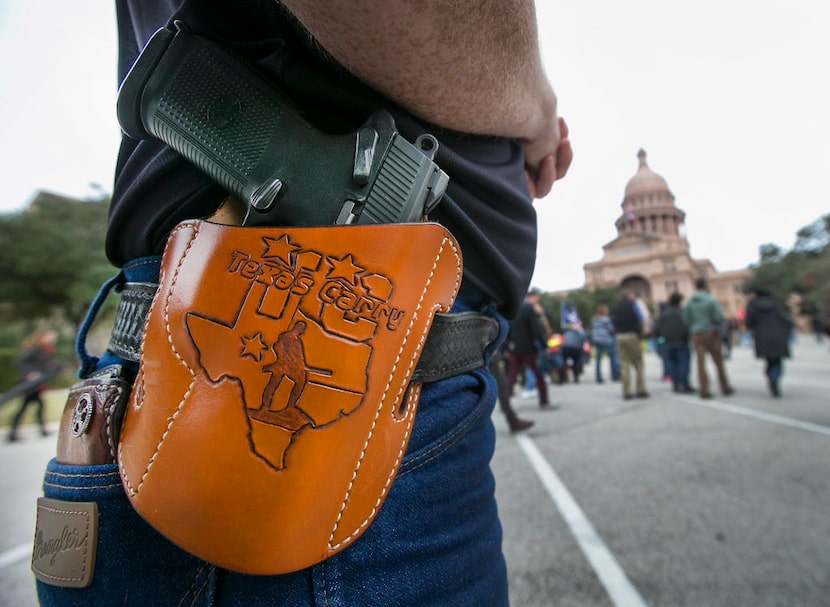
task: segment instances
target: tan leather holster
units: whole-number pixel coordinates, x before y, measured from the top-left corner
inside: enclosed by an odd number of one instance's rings
[[[409,382],[435,313],[449,311],[461,280],[461,254],[457,243],[443,227],[433,223],[339,227],[283,228],[229,227],[203,221],[187,221],[174,228],[163,256],[159,288],[150,309],[141,346],[140,367],[126,413],[118,448],[118,462],[124,488],[137,511],[157,530],[188,552],[222,567],[250,574],[279,574],[301,569],[326,559],[358,538],[377,514],[400,465],[413,423],[421,385]]]

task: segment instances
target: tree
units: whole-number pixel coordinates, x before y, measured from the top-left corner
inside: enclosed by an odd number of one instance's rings
[[[819,255],[830,243],[830,214],[825,216],[800,229],[797,233],[797,238],[793,248],[794,252]]]
[[[593,290],[580,289],[569,293],[563,302],[570,308],[575,308],[584,327],[589,330],[591,319],[598,305],[603,304],[612,307],[620,298],[620,290],[616,287],[600,288]],[[561,305],[564,298],[551,294],[542,294],[539,301],[550,319],[554,332],[558,332],[561,326]]]
[[[762,245],[759,250],[759,263],[752,265],[752,273],[746,283],[745,287],[762,286],[782,302],[789,294],[796,293],[801,295],[801,313],[814,314],[818,310],[830,308],[830,213],[820,218],[798,230],[793,248],[787,251],[773,244]]]
[[[6,321],[32,321],[36,319],[57,317],[77,327],[101,284],[116,272],[103,253],[107,219],[108,199],[77,200],[46,192],[39,192],[29,207],[21,212],[0,216],[0,241],[7,244],[0,250],[0,318]]]

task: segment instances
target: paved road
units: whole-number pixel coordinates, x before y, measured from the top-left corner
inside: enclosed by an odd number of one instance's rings
[[[515,399],[521,415],[534,419],[537,425],[521,437],[510,435],[498,411],[493,415],[499,435],[494,463],[510,578],[512,604],[518,607],[581,606],[830,606],[830,351],[803,336],[787,364],[781,400],[768,397],[760,365],[746,348],[736,350],[727,367],[738,394],[709,401],[674,394],[659,379],[659,363],[654,355],[647,356],[650,400],[622,401],[619,383],[594,384],[591,372],[579,383],[550,388],[560,410],[540,412],[532,399]],[[36,606],[28,561],[35,507],[43,467],[55,448],[53,438],[35,438],[30,428],[27,440],[0,448],[0,603],[12,607]]]
[[[682,606],[830,606],[830,358],[829,347],[803,337],[795,347],[795,358],[787,363],[781,400],[768,396],[760,365],[747,348],[736,350],[727,367],[738,393],[706,402],[694,396],[677,395],[659,381],[660,363],[652,354],[647,360],[650,400],[623,401],[619,384],[594,384],[592,372],[582,383],[553,387],[552,396],[563,408],[553,412],[539,412],[533,401],[518,401],[520,413],[538,422],[524,438],[510,437],[502,419],[494,417],[500,431],[494,465],[505,532],[505,549],[511,573],[512,604],[523,607],[623,605]]]

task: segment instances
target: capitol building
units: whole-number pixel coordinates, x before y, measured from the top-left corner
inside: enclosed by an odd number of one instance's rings
[[[719,300],[727,317],[741,317],[746,304],[743,284],[751,273],[749,269],[718,272],[709,259],[693,259],[690,253],[690,246],[685,234],[685,212],[675,205],[675,199],[664,178],[650,169],[646,160],[646,151],[638,151],[639,169],[626,185],[619,215],[615,222],[617,237],[603,246],[603,254],[601,260],[584,264],[585,288],[589,290],[602,287],[630,288],[654,310],[674,292],[680,292],[686,299],[693,293],[695,280],[702,277],[707,280],[710,292]]]

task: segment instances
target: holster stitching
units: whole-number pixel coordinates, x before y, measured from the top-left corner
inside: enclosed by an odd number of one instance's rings
[[[191,229],[193,233],[185,248],[174,271],[173,278],[164,303],[164,320],[169,344],[174,355],[191,374],[191,381],[181,398],[162,435],[142,475],[137,487],[132,487],[126,468],[120,464],[121,476],[132,497],[137,496],[149,474],[155,460],[171,428],[175,422],[185,403],[196,380],[196,375],[176,350],[172,340],[169,317],[170,302],[181,269],[199,233],[198,224],[185,223],[175,227],[174,232],[184,229]],[[143,366],[136,384],[135,407],[140,410],[143,392],[140,388],[144,380]],[[146,338],[147,330],[150,323],[146,323],[142,337],[142,351]],[[159,302],[156,298],[148,314],[149,319],[152,315]],[[165,276],[160,275],[160,284],[164,283]],[[168,239],[168,245],[174,239]],[[119,452],[122,445],[119,444]]]
[[[355,529],[352,533],[334,546],[332,542],[349,499],[353,487],[375,429],[379,416],[384,404],[387,391],[392,380],[403,350],[408,341],[412,327],[419,313],[437,267],[444,253],[445,248],[449,244],[456,259],[456,278],[454,288],[457,293],[461,275],[459,259],[459,252],[454,242],[450,239],[444,238],[432,266],[430,273],[422,291],[406,333],[400,347],[392,368],[368,433],[333,526],[328,542],[329,548],[334,550],[360,533],[369,523],[382,502],[397,471],[398,464],[403,455],[414,418],[414,407],[409,408],[407,429],[394,465],[389,471],[384,486],[379,494],[375,504],[364,520]],[[430,324],[426,322],[414,355],[410,362],[395,400],[399,398],[402,390],[408,385],[408,379],[411,374],[430,328]],[[436,308],[432,308],[428,314],[434,314]],[[418,396],[421,390],[417,390]]]

